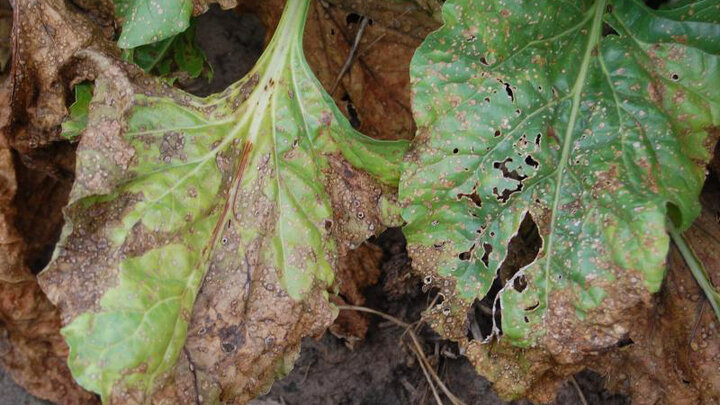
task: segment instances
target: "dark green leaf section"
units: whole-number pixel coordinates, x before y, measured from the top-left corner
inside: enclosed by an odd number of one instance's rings
[[[669,205],[684,230],[699,213],[698,196],[705,177],[705,168],[720,125],[720,73],[718,53],[720,12],[717,1],[702,1],[656,12],[639,1],[497,1],[455,0],[444,3],[444,27],[428,37],[415,55],[411,67],[418,135],[407,159],[400,187],[409,251],[416,269],[430,282],[441,287],[446,299],[432,314],[433,325],[447,336],[462,339],[467,335],[467,311],[474,300],[484,298],[508,255],[508,246],[526,215],[536,223],[543,243],[536,258],[504,283],[494,307],[501,313],[503,337],[518,346],[544,345],[556,351],[612,346],[625,331],[611,326],[660,288],[669,241],[665,226]]]
[[[208,80],[212,80],[213,74],[212,68],[208,62],[204,53],[197,45],[195,40],[196,26],[192,20],[190,27],[181,33],[158,42],[138,47],[126,53],[126,59],[137,64],[146,72],[154,75],[172,79],[181,78],[189,78],[193,79],[202,76]]]
[[[118,43],[119,47],[125,49],[134,48],[144,45],[158,42],[171,37],[184,31],[188,28],[192,9],[192,0],[114,0],[116,15],[122,22],[122,31]]]
[[[76,178],[66,210],[66,225],[52,260],[39,279],[51,300],[61,308],[65,326],[62,330],[70,348],[69,365],[75,379],[87,389],[100,394],[106,403],[185,403],[180,389],[168,388],[167,382],[187,374],[187,360],[193,358],[205,383],[193,383],[189,389],[239,401],[267,386],[277,372],[288,369],[304,335],[321,333],[336,315],[327,300],[338,256],[398,219],[393,217],[394,188],[400,176],[399,165],[408,143],[375,141],[355,131],[314,76],[302,53],[302,36],[309,0],[289,0],[273,39],[250,74],[221,93],[200,99],[148,76],[132,66],[89,51],[78,55],[97,75],[86,127],[77,150]],[[195,330],[187,346],[188,330]]]
[[[77,84],[74,88],[74,93],[75,99],[69,110],[69,116],[62,124],[62,137],[69,139],[73,139],[80,135],[87,125],[89,105],[92,97],[93,87],[91,83],[84,82]]]

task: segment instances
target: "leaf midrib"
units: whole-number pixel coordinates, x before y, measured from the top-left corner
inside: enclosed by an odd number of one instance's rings
[[[599,42],[606,0],[600,0],[595,3],[593,11],[594,13],[593,21],[578,75],[572,89],[573,101],[571,109],[570,118],[563,139],[563,147],[556,171],[555,191],[554,192],[552,206],[550,212],[551,218],[547,242],[547,249],[545,253],[545,309],[549,312],[549,299],[551,260],[553,252],[554,232],[557,221],[557,217],[556,213],[559,207],[559,203],[565,169],[569,155],[574,128],[577,120],[582,94],[586,79],[593,50]]]

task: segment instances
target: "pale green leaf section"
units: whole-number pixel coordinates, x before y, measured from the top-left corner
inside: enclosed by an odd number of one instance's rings
[[[508,245],[527,215],[537,224],[542,243],[538,256],[503,285],[494,308],[501,313],[502,338],[522,347],[546,345],[554,350],[610,346],[620,338],[625,315],[659,289],[664,275],[669,240],[664,222],[669,214],[684,230],[699,213],[698,197],[720,120],[720,71],[719,67],[720,9],[716,0],[654,12],[639,1],[533,1],[451,0],[443,5],[444,27],[427,37],[410,65],[414,86],[414,112],[419,130],[413,149],[408,155],[400,187],[409,251],[416,269],[443,289],[446,299],[433,316],[433,325],[447,336],[463,340],[467,334],[467,311],[474,301],[486,296],[508,254]]]
[[[193,313],[201,324],[212,315],[218,330],[225,319],[238,319],[229,326],[247,328],[226,347],[215,342],[231,332],[206,331],[207,347],[186,351],[200,361],[215,361],[211,351],[227,350],[238,357],[217,376],[217,384],[225,384],[223,373],[245,361],[241,351],[255,346],[252,330],[264,330],[276,323],[283,327],[258,340],[265,351],[272,333],[292,340],[272,343],[283,350],[250,354],[264,354],[256,373],[242,376],[253,386],[227,389],[222,395],[250,395],[241,390],[258,390],[274,376],[266,368],[285,370],[302,336],[326,326],[335,315],[326,300],[339,254],[375,233],[399,216],[391,206],[406,142],[379,142],[355,132],[313,75],[302,54],[302,36],[309,0],[289,0],[277,31],[253,71],[221,94],[199,99],[145,75],[136,68],[90,51],[79,55],[98,72],[86,127],[78,147],[76,180],[65,212],[67,223],[51,263],[39,277],[50,298],[61,308],[66,326],[61,330],[70,347],[69,365],[75,379],[87,389],[100,394],[105,402],[156,402],[155,396],[176,391],[163,389],[164,380],[180,377],[173,370],[184,345]],[[234,306],[244,305],[245,318],[232,309],[193,307],[207,272],[231,278],[224,282]],[[267,316],[263,311],[276,305],[290,310]],[[264,297],[259,306],[251,301]]]

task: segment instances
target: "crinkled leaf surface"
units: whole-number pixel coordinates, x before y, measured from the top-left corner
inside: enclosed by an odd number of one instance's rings
[[[720,49],[719,2],[704,1],[655,12],[639,1],[496,1],[452,0],[443,5],[444,27],[429,36],[415,56],[410,69],[414,85],[414,111],[419,133],[408,156],[400,190],[410,254],[416,270],[442,289],[446,299],[432,314],[433,325],[447,336],[465,340],[468,309],[475,299],[484,298],[507,254],[507,246],[527,214],[537,225],[543,242],[537,258],[515,275],[500,292],[494,308],[501,311],[502,337],[517,346],[543,346],[555,355],[587,352],[614,345],[626,331],[621,320],[626,310],[647,301],[662,283],[669,242],[664,223],[669,212],[683,229],[699,214],[698,198],[710,149],[720,121],[720,72],[717,53]]]
[[[86,127],[78,147],[76,180],[65,212],[67,223],[51,263],[40,276],[43,288],[62,311],[71,369],[79,384],[101,395],[106,402],[141,403],[163,399],[177,404],[204,398],[207,402],[249,399],[290,366],[303,336],[322,332],[335,315],[327,300],[338,255],[381,229],[393,210],[391,187],[399,178],[399,163],[407,143],[375,141],[354,131],[312,74],[302,54],[302,33],[309,0],[289,0],[277,31],[254,70],[223,93],[200,99],[150,78],[132,66],[93,52],[84,52],[81,70],[97,74]]]

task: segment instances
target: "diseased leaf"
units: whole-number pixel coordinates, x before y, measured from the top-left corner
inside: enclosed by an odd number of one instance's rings
[[[302,52],[302,34],[309,0],[289,0],[274,38],[251,73],[222,93],[199,99],[147,76],[134,67],[92,51],[81,51],[78,72],[97,78],[86,127],[77,150],[76,180],[65,212],[67,223],[50,265],[40,275],[41,285],[63,314],[63,333],[70,347],[69,365],[77,381],[109,403],[176,403],[244,401],[254,396],[291,367],[302,337],[324,331],[336,314],[327,300],[339,255],[398,219],[383,214],[394,198],[392,188],[399,179],[399,163],[407,143],[374,141],[353,130],[310,71]]]
[[[635,307],[646,305],[663,280],[669,241],[664,224],[669,214],[684,230],[699,213],[698,198],[720,120],[719,23],[717,2],[712,2],[715,12],[709,19],[710,2],[699,2],[689,7],[705,10],[699,20],[687,9],[653,11],[639,1],[528,2],[455,0],[444,3],[444,27],[428,37],[414,57],[411,68],[418,135],[407,159],[400,187],[409,251],[415,268],[427,281],[441,288],[446,300],[428,315],[432,323],[442,334],[467,344],[467,312],[474,301],[486,297],[508,252],[508,246],[526,215],[536,224],[543,243],[536,258],[503,284],[494,306],[502,322],[493,328],[506,344],[540,349],[564,365],[592,352],[614,346],[627,332]],[[520,388],[505,390],[505,395],[520,396],[528,386],[518,376],[536,366],[528,352],[507,351],[518,373],[497,369]],[[480,349],[472,360],[488,355]]]
[[[614,391],[627,392],[632,395],[633,403],[668,403],[715,404],[720,402],[720,370],[717,366],[720,358],[720,340],[718,336],[717,319],[709,303],[677,248],[673,245],[668,261],[668,275],[657,298],[656,308],[637,318],[622,350],[606,354],[602,359],[587,365],[609,377],[606,384]],[[720,243],[720,187],[716,181],[709,180],[702,195],[703,207],[702,214],[684,234],[688,242],[698,254],[715,286],[720,285],[720,252],[717,247]],[[613,370],[624,370],[620,374]]]
[[[197,45],[195,41],[196,24],[192,20],[189,28],[183,32],[174,36],[155,43],[141,46],[131,51],[127,60],[135,63],[142,68],[145,72],[164,77],[175,78],[197,78],[203,74],[208,81],[212,80],[213,72],[212,68],[209,64],[204,53]]]
[[[122,32],[118,41],[118,47],[126,49],[161,41],[184,31],[189,27],[189,22],[193,6],[192,0],[114,0],[116,16],[122,21]]]
[[[234,8],[237,4],[236,0],[100,0],[100,3],[88,8],[104,10],[105,2],[113,1],[115,10],[115,16],[122,27],[122,31],[118,43],[119,48],[130,49],[163,41],[187,30],[191,26],[190,17],[200,15],[207,11],[210,3],[217,3],[224,9]]]

